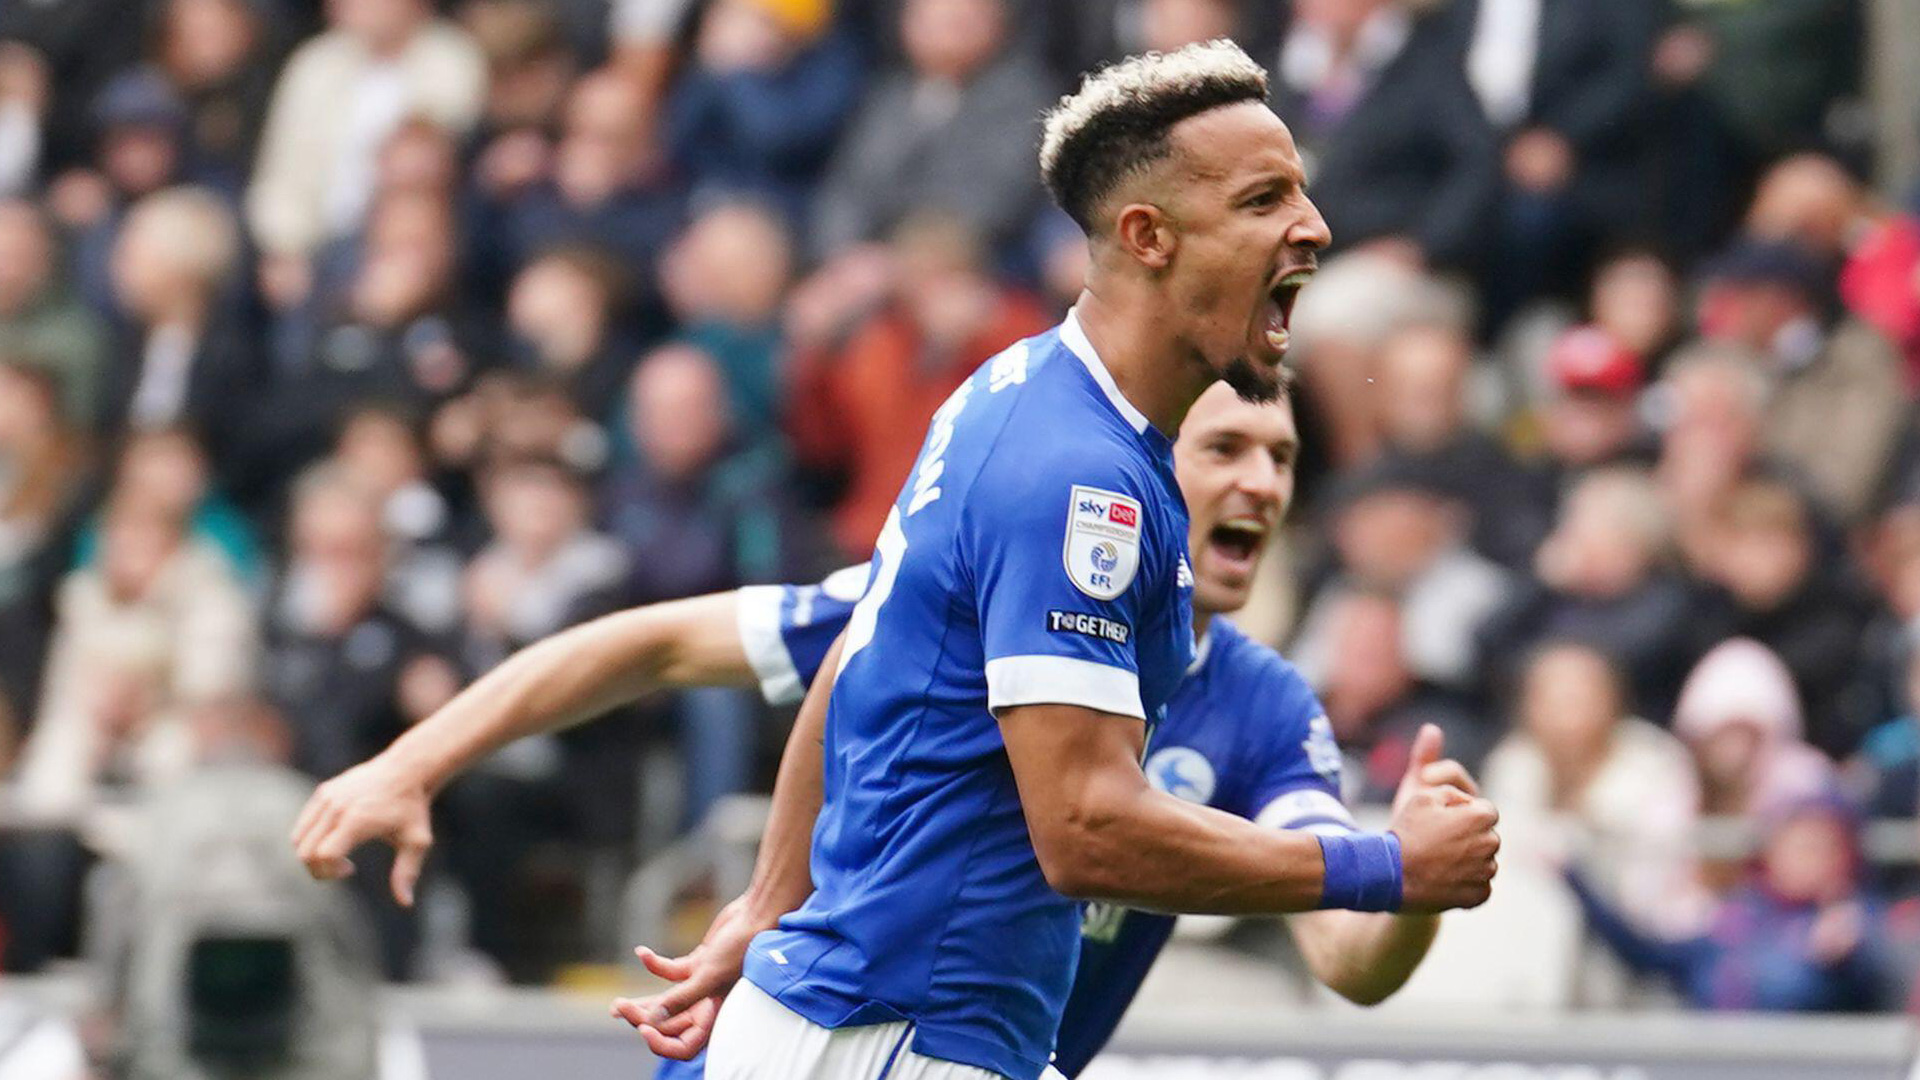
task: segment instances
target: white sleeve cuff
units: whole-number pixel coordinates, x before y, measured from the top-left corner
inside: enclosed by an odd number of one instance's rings
[[[1047,655],[1018,655],[987,660],[985,667],[990,710],[1033,704],[1063,704],[1080,706],[1104,712],[1144,719],[1137,674],[1125,669],[1084,659]]]
[[[1345,805],[1337,798],[1322,789],[1306,788],[1285,793],[1272,800],[1256,815],[1255,824],[1266,828],[1299,830],[1313,833],[1344,834],[1358,831],[1358,827]]]
[[[781,585],[743,586],[736,591],[736,615],[741,644],[747,660],[759,682],[764,699],[771,705],[795,704],[803,698],[805,690],[780,631],[780,616],[785,590]]]

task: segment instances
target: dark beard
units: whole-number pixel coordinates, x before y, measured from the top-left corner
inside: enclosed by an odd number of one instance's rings
[[[1256,365],[1244,355],[1232,360],[1221,374],[1221,379],[1234,390],[1241,400],[1250,404],[1263,405],[1277,402],[1288,388],[1289,374],[1283,366],[1268,370]]]

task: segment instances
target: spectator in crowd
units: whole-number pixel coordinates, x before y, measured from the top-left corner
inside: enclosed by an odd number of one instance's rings
[[[1670,568],[1671,524],[1652,479],[1636,469],[1618,467],[1595,470],[1578,479],[1567,493],[1555,527],[1537,553],[1533,576],[1516,601],[1489,625],[1484,653],[1497,659],[1523,653],[1529,641],[1565,639],[1595,643],[1621,662],[1625,696],[1622,706],[1656,718],[1667,716],[1693,658],[1701,604],[1685,581]]]
[[[396,195],[430,195],[444,199],[458,200],[461,182],[461,158],[458,138],[453,131],[428,119],[416,117],[399,124],[381,144],[375,160],[374,199]]]
[[[1838,758],[1852,752],[1869,723],[1856,699],[1860,644],[1867,619],[1867,604],[1860,585],[1839,561],[1824,556],[1807,503],[1791,486],[1777,481],[1754,480],[1735,490],[1722,510],[1708,578],[1725,593],[1721,610],[1708,613],[1702,623],[1710,641],[1738,635],[1758,640],[1785,662],[1798,689],[1811,742]]]
[[[644,358],[632,377],[627,400],[627,432],[635,448],[635,459],[614,469],[603,494],[609,530],[624,543],[632,564],[627,600],[649,602],[727,589],[749,583],[800,579],[808,544],[795,531],[784,493],[784,469],[778,453],[745,440],[734,424],[722,371],[715,359],[692,345],[676,344],[661,347]]]
[[[381,525],[382,504],[374,493],[340,472],[323,466],[304,475],[296,486],[291,513],[287,559],[277,574],[268,602],[263,677],[266,693],[291,728],[291,764],[311,775],[324,778],[367,757],[447,701],[459,689],[459,675],[441,647],[383,601],[389,546]],[[353,887],[374,916],[388,978],[407,977],[417,932],[409,915],[394,907],[385,895],[385,853],[364,868]]]
[[[1715,560],[1721,511],[1730,495],[1748,478],[1779,473],[1761,447],[1767,390],[1767,378],[1740,355],[1722,348],[1704,347],[1682,352],[1656,390],[1665,414],[1655,474],[1675,524],[1675,536],[1685,568],[1695,576],[1706,576]]]
[[[317,777],[330,775],[368,756],[439,705],[457,688],[457,675],[431,639],[384,602],[390,545],[382,524],[382,504],[374,492],[338,468],[324,465],[303,475],[296,487],[290,513],[287,558],[276,574],[268,604],[265,680],[268,695],[285,714],[293,735],[293,765]]]
[[[824,256],[856,243],[879,239],[915,212],[933,211],[962,218],[993,246],[1013,243],[1039,201],[1040,187],[1033,160],[1036,119],[1056,88],[1053,80],[1027,57],[1010,47],[1008,0],[904,0],[899,25],[908,67],[881,75],[835,154],[820,189],[813,226],[813,252]]]
[[[322,452],[334,429],[356,401],[389,399],[427,410],[467,387],[479,359],[476,323],[456,286],[454,222],[445,201],[425,194],[400,194],[382,200],[371,215],[360,264],[338,311],[331,314],[310,353],[293,370],[280,372],[272,389],[274,405],[256,416],[249,433],[256,458],[271,475],[284,478]]]
[[[1742,241],[1713,262],[1705,272],[1699,311],[1702,335],[1710,341],[1744,349],[1768,379],[1771,388],[1765,426],[1768,448],[1806,475],[1816,492],[1844,522],[1859,521],[1879,489],[1908,408],[1900,357],[1884,337],[1868,325],[1849,316],[1828,327],[1821,318],[1820,298],[1830,282],[1814,259],[1790,245]],[[1844,425],[1833,424],[1838,415],[1848,418]]]
[[[1837,160],[1823,154],[1801,153],[1775,164],[1762,178],[1745,222],[1745,232],[1763,240],[1794,242],[1839,271],[1838,296],[1847,311],[1876,329],[1902,349],[1910,389],[1920,377],[1920,268],[1920,219],[1880,205]]]
[[[1696,665],[1684,684],[1672,727],[1691,749],[1700,772],[1703,812],[1712,815],[1753,817],[1795,800],[1819,793],[1834,776],[1831,761],[1804,741],[1802,714],[1797,690],[1787,666],[1760,642],[1735,637],[1716,646]]]
[[[81,880],[89,860],[73,831],[107,788],[125,786],[145,790],[182,776],[195,762],[196,749],[187,717],[195,705],[249,689],[257,645],[252,610],[228,563],[214,550],[189,538],[182,521],[149,504],[115,499],[107,517],[99,563],[69,574],[60,587],[54,631],[35,722],[20,753],[16,812],[45,830],[11,838],[0,850],[0,913],[9,925],[8,969],[29,971],[72,948]]]
[[[14,717],[30,717],[37,690],[57,583],[70,559],[70,534],[86,475],[86,453],[80,434],[63,419],[58,383],[44,370],[16,364],[0,364],[0,698]]]
[[[345,303],[355,277],[367,256],[369,236],[383,206],[408,200],[433,201],[457,206],[461,179],[459,146],[453,133],[428,119],[416,118],[401,122],[385,137],[376,154],[369,212],[358,227],[324,241],[310,257],[310,284],[298,305],[270,312],[279,366],[297,366],[312,347],[319,325]]]
[[[718,0],[707,7],[694,42],[693,66],[678,79],[669,103],[668,140],[674,160],[687,175],[696,198],[707,194],[760,196],[783,210],[791,222],[803,221],[807,199],[823,170],[837,137],[860,101],[861,63],[855,44],[831,28],[831,0]]]
[[[95,104],[94,117],[99,132],[93,157],[87,166],[72,169],[52,180],[46,198],[47,205],[72,237],[70,261],[77,293],[95,310],[115,311],[109,266],[128,208],[137,201],[179,181],[183,173],[184,139],[188,115],[186,106],[160,74],[143,69],[119,75],[108,84]]]
[[[1637,356],[1606,331],[1592,325],[1573,328],[1558,336],[1546,354],[1545,365],[1549,388],[1538,418],[1546,483],[1557,489],[1591,469],[1622,464],[1652,464],[1657,449],[1642,422],[1637,400],[1645,372]]]
[[[567,245],[550,249],[526,265],[514,279],[507,296],[505,310],[510,349],[520,367],[564,384],[582,414],[610,424],[619,398],[641,349],[627,319],[631,291],[630,276],[618,261],[596,247]],[[764,253],[756,252],[756,266]]]
[[[1310,668],[1303,654],[1301,669],[1311,679],[1323,703],[1340,746],[1349,758],[1346,797],[1372,803],[1387,804],[1405,768],[1415,735],[1425,723],[1435,723],[1444,732],[1449,757],[1476,766],[1491,742],[1464,696],[1421,680],[1411,667],[1403,645],[1407,637],[1400,603],[1385,591],[1362,588],[1341,593],[1324,612],[1328,644]]]
[[[1920,815],[1920,652],[1909,641],[1901,671],[1900,712],[1868,732],[1857,754],[1848,763],[1848,781],[1860,793],[1863,809],[1874,818],[1910,819]]]
[[[228,561],[209,545],[193,540],[184,521],[138,499],[112,501],[103,527],[99,562],[72,573],[61,587],[57,620],[35,726],[22,755],[19,795],[30,816],[68,820],[91,804],[99,786],[119,782],[150,783],[181,774],[194,759],[181,711],[196,702],[248,690],[251,685],[258,638],[251,607]]]
[[[61,257],[45,218],[35,204],[24,200],[0,201],[0,352],[46,368],[59,379],[69,418],[90,428],[98,414],[104,355],[104,332],[100,318],[81,304],[68,290],[61,275]]]
[[[1587,313],[1592,323],[1635,357],[1649,376],[1663,374],[1667,361],[1684,334],[1680,286],[1671,266],[1650,249],[1627,247],[1603,259],[1596,268],[1587,299]]]
[[[182,520],[196,542],[203,542],[221,555],[243,582],[252,582],[261,568],[262,557],[252,521],[215,486],[212,466],[204,446],[195,433],[179,425],[132,432],[125,437],[114,462],[111,486],[120,501],[165,518]],[[83,523],[76,538],[75,563],[89,565],[99,556],[102,514]]]
[[[1314,289],[1302,291],[1290,318],[1290,356],[1296,358],[1303,389],[1296,402],[1312,418],[1303,431],[1302,483],[1310,500],[1318,471],[1357,467],[1378,457],[1383,450],[1380,418],[1379,353],[1385,341],[1404,326],[1433,322],[1469,322],[1468,301],[1434,276],[1378,247],[1329,258],[1315,276]]]
[[[681,223],[681,195],[670,180],[643,98],[632,82],[610,69],[588,74],[575,83],[565,106],[563,130],[546,175],[522,188],[484,200],[474,230],[471,275],[483,298],[498,294],[515,271],[545,247],[568,242],[604,245],[620,262],[639,273],[654,264]],[[650,291],[654,284],[649,277],[641,283]]]
[[[311,280],[303,299],[295,306],[269,312],[276,368],[297,370],[303,364],[332,319],[349,304],[356,279],[368,258],[372,236],[384,208],[402,203],[458,205],[460,174],[459,148],[453,133],[429,120],[416,118],[402,123],[386,137],[376,157],[372,204],[360,227],[325,241],[310,258]]]
[[[1900,499],[1860,536],[1856,549],[1862,572],[1871,584],[1874,611],[1859,647],[1861,673],[1859,689],[1862,715],[1873,721],[1888,722],[1909,709],[1909,666],[1915,642],[1920,640],[1920,507],[1909,494]]]
[[[552,956],[542,956],[516,916],[527,869],[542,843],[619,842],[628,837],[635,819],[641,724],[605,724],[516,744],[497,755],[479,774],[461,779],[449,802],[450,864],[466,887],[473,910],[473,942],[517,981],[543,978]],[[593,528],[591,497],[582,477],[556,458],[522,458],[503,460],[484,469],[483,504],[492,539],[468,565],[461,664],[469,679],[484,673],[517,649],[617,606],[639,553],[629,554],[618,540]]]
[[[1704,933],[1683,938],[1650,933],[1601,894],[1581,871],[1568,874],[1592,928],[1636,972],[1664,977],[1690,1006],[1701,1009],[1864,1013],[1896,1004],[1898,988],[1882,902],[1866,885],[1858,822],[1850,805],[1834,796],[1800,798],[1765,815],[1762,851],[1749,878],[1720,904]]]
[[[989,274],[981,236],[957,218],[926,216],[904,222],[894,238],[891,301],[865,321],[838,352],[818,352],[796,356],[790,428],[797,453],[806,468],[846,475],[846,491],[834,509],[834,534],[844,554],[858,559],[868,553],[920,449],[922,434],[934,411],[981,363],[1016,341],[1045,330],[1047,317],[1031,297],[1002,285]]]
[[[662,269],[662,287],[680,336],[707,351],[722,364],[740,431],[753,432],[771,428],[777,416],[778,374],[775,363],[782,346],[781,307],[790,283],[794,261],[793,240],[787,225],[770,209],[754,203],[728,202],[713,206],[694,219],[666,256]]]
[[[1498,180],[1498,143],[1463,74],[1457,35],[1435,14],[1417,14],[1406,0],[1305,0],[1295,5],[1275,73],[1274,106],[1314,166],[1314,196],[1339,246],[1349,248],[1375,241],[1393,241],[1393,250],[1449,268],[1476,263]]]
[[[309,258],[322,242],[356,229],[371,200],[377,153],[389,134],[407,118],[420,115],[457,132],[471,126],[478,117],[485,85],[484,59],[462,30],[436,18],[430,0],[334,0],[325,6],[330,29],[295,49],[276,84],[246,202],[248,221],[255,241],[264,253],[261,290],[273,306],[286,309],[302,300],[311,284]]]
[[[1465,32],[1467,76],[1486,115],[1503,141],[1496,239],[1486,275],[1490,321],[1495,325],[1537,293],[1572,295],[1605,228],[1640,218],[1640,160],[1647,57],[1657,14],[1650,5],[1622,5],[1596,0],[1529,5],[1473,0],[1446,8]]]
[[[482,116],[475,132],[474,179],[483,196],[497,198],[510,195],[537,178],[549,166],[550,136],[557,128],[570,85],[577,76],[578,60],[568,41],[553,5],[536,0],[475,0],[462,6],[459,20],[486,58],[488,73]]]
[[[250,0],[165,0],[158,15],[152,68],[162,75],[185,104],[188,114],[185,135],[184,176],[192,183],[208,186],[237,206],[243,195],[272,93],[275,68],[283,53],[271,13]]]
[[[262,381],[257,354],[219,300],[239,263],[239,234],[230,209],[206,189],[174,188],[145,197],[127,216],[113,255],[112,275],[116,304],[126,317],[106,373],[102,428],[118,432],[188,424],[202,433],[219,475],[229,483],[247,478],[229,441],[253,406]]]
[[[449,498],[430,480],[428,452],[422,442],[417,421],[401,407],[369,403],[355,409],[343,423],[326,465],[347,483],[357,486],[379,503],[382,530],[389,540],[386,603],[406,619],[431,635],[450,634],[459,618],[462,566],[459,554],[452,546],[455,522]]]
[[[1408,324],[1387,337],[1380,351],[1378,384],[1383,442],[1388,455],[1420,464],[1467,503],[1471,516],[1470,539],[1477,552],[1507,567],[1525,566],[1549,525],[1551,493],[1515,462],[1498,440],[1474,428],[1467,415],[1468,382],[1473,365],[1471,340],[1460,326],[1437,321]]]
[[[428,437],[441,488],[454,510],[454,542],[467,549],[485,540],[485,524],[477,519],[475,483],[492,464],[527,458],[556,459],[583,475],[596,474],[607,466],[616,449],[605,430],[581,414],[564,385],[538,376],[498,371],[480,380],[474,391],[445,405],[433,416]]]
[[[1483,773],[1483,791],[1501,807],[1504,827],[1552,850],[1555,841],[1539,834],[1551,826],[1565,844],[1590,853],[1590,884],[1634,919],[1671,934],[1697,930],[1707,902],[1691,856],[1701,799],[1692,756],[1673,735],[1632,714],[1622,670],[1603,649],[1574,639],[1548,636],[1530,651],[1516,695],[1516,727],[1489,754]]]
[[[517,649],[590,617],[612,609],[629,573],[628,556],[616,539],[592,529],[590,495],[583,481],[561,461],[524,459],[491,465],[484,481],[484,508],[494,540],[469,563],[465,586],[465,657],[475,673],[489,669]]]
[[[1419,462],[1389,460],[1342,479],[1329,497],[1334,505],[1329,522],[1338,571],[1309,601],[1293,651],[1297,663],[1310,674],[1336,662],[1331,652],[1339,647],[1330,620],[1344,607],[1343,598],[1355,589],[1384,591],[1396,597],[1404,661],[1420,681],[1470,695],[1482,689],[1483,665],[1477,638],[1492,618],[1513,600],[1515,586],[1510,574],[1472,551],[1465,542],[1467,519],[1465,507],[1443,476]]]

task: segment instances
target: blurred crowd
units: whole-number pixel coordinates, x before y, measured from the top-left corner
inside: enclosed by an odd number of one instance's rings
[[[1389,798],[1418,725],[1436,721],[1506,815],[1515,866],[1568,866],[1508,892],[1568,908],[1632,967],[1703,1007],[1866,1008],[1897,1006],[1920,913],[1899,899],[1916,874],[1860,857],[1860,822],[1920,814],[1920,217],[1914,203],[1870,188],[1860,0],[45,0],[0,6],[0,774],[10,778],[0,871],[5,970],[33,970],[74,948],[93,808],[221,761],[271,761],[323,778],[369,755],[516,648],[602,611],[750,583],[806,580],[866,556],[937,404],[983,359],[1058,320],[1079,290],[1086,250],[1074,225],[1044,204],[1035,158],[1038,115],[1083,69],[1123,54],[1231,35],[1273,71],[1273,103],[1296,136],[1336,243],[1292,319],[1303,449],[1300,506],[1250,623],[1283,645],[1323,695],[1359,800]],[[765,786],[781,727],[749,694],[716,690],[647,702],[626,719],[512,747],[446,792],[437,876],[466,901],[456,925],[508,978],[541,979],[583,946],[569,936],[598,868],[620,872],[728,793]],[[380,901],[377,866],[361,873],[390,976],[423,975],[418,919]],[[1764,836],[1759,860],[1722,865],[1691,854],[1705,818],[1743,819]]]

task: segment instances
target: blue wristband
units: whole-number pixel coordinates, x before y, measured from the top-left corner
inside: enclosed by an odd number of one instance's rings
[[[1322,848],[1324,865],[1323,888],[1319,908],[1377,912],[1395,912],[1401,907],[1403,886],[1400,841],[1392,832],[1357,832],[1337,835],[1316,834]]]

